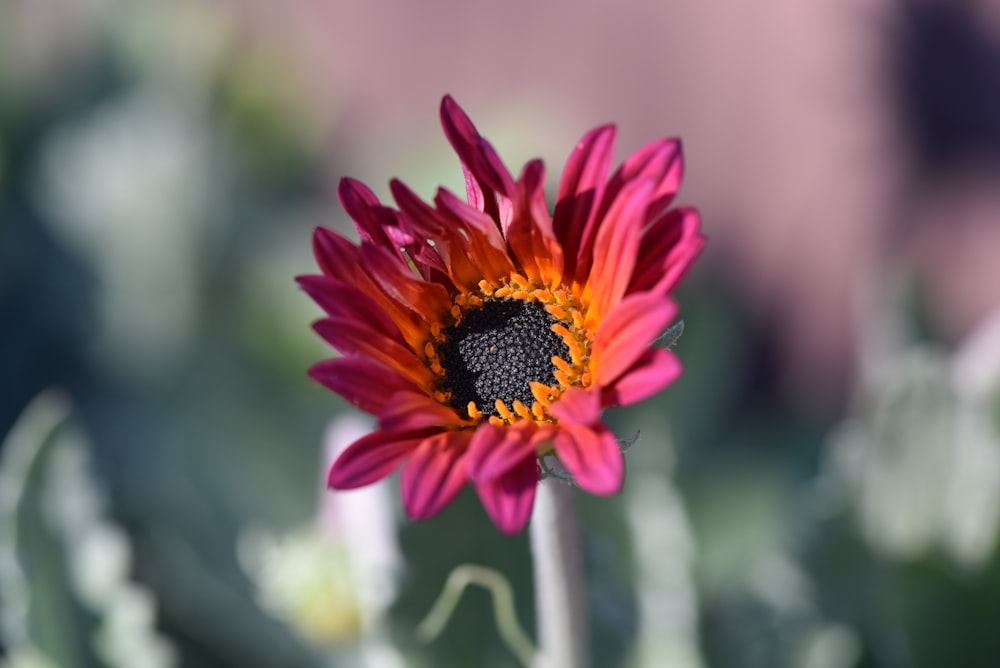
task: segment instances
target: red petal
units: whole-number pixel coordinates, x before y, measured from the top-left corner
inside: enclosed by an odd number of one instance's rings
[[[369,328],[402,344],[406,342],[398,326],[382,307],[368,295],[349,283],[326,276],[310,275],[297,277],[297,281],[306,293],[316,301],[318,305],[332,317],[343,319],[353,319],[367,324]]]
[[[548,285],[558,284],[562,279],[563,259],[562,248],[555,237],[545,198],[544,187],[544,168],[541,160],[533,160],[526,165],[518,182],[515,200],[516,206],[511,223],[507,230],[506,239],[508,244],[527,277],[538,280]]]
[[[331,466],[327,478],[327,486],[340,490],[352,489],[373,483],[388,475],[429,435],[425,432],[412,433],[402,433],[379,430],[362,437],[346,448]]]
[[[487,513],[501,532],[510,535],[520,532],[527,523],[530,517],[536,493],[539,477],[537,459],[533,456],[524,459],[502,476],[486,483],[477,484],[476,490]]]
[[[629,370],[610,386],[602,391],[602,405],[607,406],[619,406],[637,403],[661,391],[680,376],[682,369],[680,362],[672,352],[658,347],[646,351]]]
[[[606,386],[614,382],[643,354],[650,344],[666,327],[676,315],[676,305],[669,299],[650,293],[637,293],[629,296],[608,314],[597,330],[592,349],[591,366],[595,385]]]
[[[601,406],[598,393],[580,388],[571,388],[562,394],[558,400],[550,407],[549,411],[551,415],[559,420],[560,424],[579,425],[593,425],[599,423]]]
[[[399,374],[367,358],[353,357],[347,357],[323,361],[313,366],[308,372],[311,377],[344,398],[348,402],[362,410],[376,416],[380,415],[390,397],[396,392],[420,392],[419,388],[411,381],[404,378]]]
[[[464,166],[472,176],[477,188],[486,196],[480,201],[478,194],[470,192],[469,204],[477,205],[482,201],[484,211],[500,225],[504,217],[501,211],[501,204],[493,195],[498,194],[508,199],[514,191],[514,181],[492,146],[482,138],[469,118],[450,96],[445,96],[441,105],[441,122],[447,138],[455,150]]]
[[[435,426],[442,427],[463,424],[469,422],[459,418],[454,409],[445,406],[435,401],[423,393],[404,392],[394,394],[389,400],[379,415],[380,421],[380,428],[393,431],[413,430]]]
[[[679,188],[683,173],[683,153],[680,141],[676,139],[662,139],[650,143],[629,157],[610,179],[600,211],[600,215],[609,210],[614,201],[629,183],[638,180],[651,179],[654,184],[644,218],[644,224],[647,224],[660,216],[673,200]]]
[[[455,497],[467,480],[464,457],[469,436],[467,431],[437,433],[424,440],[417,448],[403,469],[401,477],[401,488],[403,503],[408,516],[413,519],[425,519],[437,513]]]
[[[423,387],[429,387],[435,381],[435,376],[421,359],[408,347],[374,330],[366,321],[355,316],[350,318],[336,317],[327,318],[316,322],[313,326],[317,333],[343,355],[367,357],[379,362],[389,368],[401,372],[409,379]]]
[[[563,246],[566,266],[565,273],[567,277],[576,277],[583,283],[590,268],[592,246],[599,220],[596,216],[598,205],[602,199],[613,154],[615,131],[613,126],[608,125],[593,129],[582,138],[569,157],[565,166],[557,195],[557,201],[553,218],[554,233]]]
[[[345,178],[340,181],[338,188],[338,198],[343,208],[354,222],[361,239],[385,248],[399,254],[399,246],[391,241],[387,233],[387,228],[392,226],[395,222],[394,218],[389,210],[382,205],[375,194],[365,184],[353,179]]]
[[[624,458],[618,443],[613,434],[603,424],[592,427],[572,427],[559,429],[553,440],[555,451],[561,461],[572,475],[575,482],[579,487],[592,494],[604,496],[616,494],[621,488],[624,478]]]
[[[589,314],[600,319],[620,302],[630,282],[639,251],[644,214],[653,186],[652,181],[644,180],[631,183],[625,188],[602,222],[595,241],[593,265],[589,276],[592,298]]]
[[[470,479],[479,482],[487,482],[504,474],[527,457],[537,457],[538,444],[552,437],[553,429],[548,426],[537,427],[532,421],[522,421],[511,427],[498,427],[485,423],[477,429],[470,442],[467,466]]]
[[[642,239],[640,252],[629,288],[629,293],[646,290],[666,294],[678,283],[704,245],[705,239],[699,232],[700,223],[697,211],[684,207],[671,212],[648,228]]]

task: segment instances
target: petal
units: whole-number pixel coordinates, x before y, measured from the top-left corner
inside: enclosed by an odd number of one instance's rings
[[[561,281],[564,259],[561,244],[556,240],[546,203],[544,189],[544,168],[541,160],[533,160],[526,165],[517,184],[514,214],[506,235],[507,243],[526,276],[548,285],[556,285]]]
[[[606,496],[616,494],[621,488],[624,478],[624,457],[617,440],[607,428],[600,424],[593,427],[571,427],[559,429],[553,439],[555,451],[561,461],[572,475],[575,483],[581,488],[595,495]]]
[[[440,210],[448,215],[450,224],[455,228],[464,232],[467,238],[470,258],[485,278],[498,282],[514,270],[514,264],[507,251],[507,244],[500,231],[488,216],[460,200],[451,193],[442,189],[436,195],[435,202]]]
[[[599,386],[606,386],[614,382],[643,354],[650,344],[676,316],[676,305],[667,298],[652,293],[636,293],[627,297],[613,310],[609,313],[596,332],[591,354],[591,367],[594,383]]]
[[[600,318],[621,301],[630,282],[639,251],[644,214],[653,186],[653,181],[643,180],[628,184],[603,220],[595,242],[593,265],[589,277],[592,299],[588,317]]]
[[[385,294],[401,305],[420,315],[425,322],[437,322],[439,312],[447,312],[451,305],[451,299],[444,286],[424,280],[413,273],[408,266],[395,261],[392,255],[383,248],[364,242],[360,249],[361,258],[367,270]]]
[[[533,421],[521,421],[510,427],[498,427],[485,423],[477,429],[470,442],[467,464],[469,478],[477,482],[487,482],[504,474],[527,457],[537,457],[538,447],[540,443],[551,438],[554,430],[551,426],[537,426]]]
[[[468,420],[461,419],[452,408],[442,405],[423,393],[405,392],[395,393],[387,402],[383,410],[379,415],[381,428],[392,431],[413,430],[435,426],[440,427],[468,424]]]
[[[338,198],[342,207],[352,219],[362,241],[366,241],[383,247],[398,254],[399,246],[391,241],[386,228],[392,226],[395,222],[391,212],[382,205],[375,194],[364,184],[354,179],[343,178],[338,185]]]
[[[653,348],[646,351],[629,370],[611,385],[603,389],[601,402],[603,406],[620,406],[633,404],[643,400],[661,391],[680,376],[682,369],[680,362],[672,352],[661,348]]]
[[[683,207],[669,213],[650,226],[643,236],[638,259],[628,291],[633,292],[645,290],[666,294],[676,285],[695,259],[705,243],[705,237],[699,233],[700,223],[698,212],[692,208]]]
[[[305,292],[316,301],[318,305],[333,318],[352,319],[365,323],[373,330],[401,344],[405,341],[397,325],[384,309],[367,294],[350,284],[327,276],[310,275],[297,277],[297,281]]]
[[[550,414],[558,420],[560,424],[579,425],[593,425],[599,423],[601,407],[598,392],[577,388],[571,388],[562,394],[559,398],[549,409]]]
[[[401,479],[402,500],[408,516],[412,519],[424,519],[435,515],[456,496],[466,482],[466,473],[464,457],[469,436],[467,431],[437,433],[424,440],[416,449],[402,470]]]
[[[469,203],[478,206],[501,226],[505,216],[501,210],[510,204],[502,202],[513,194],[514,180],[491,145],[483,138],[466,114],[450,96],[444,96],[441,105],[441,121],[445,134],[462,162],[467,174],[467,188],[469,192]],[[509,221],[509,212],[506,216]]]
[[[647,224],[660,216],[673,200],[679,188],[683,173],[683,153],[680,141],[673,137],[652,142],[640,149],[627,159],[611,178],[608,184],[599,214],[601,216],[610,209],[614,201],[630,182],[648,179],[654,181],[654,187],[651,193],[644,218],[644,224]]]
[[[510,535],[520,532],[527,523],[530,517],[536,493],[539,477],[537,458],[533,456],[525,458],[503,475],[489,482],[476,484],[476,490],[487,513],[501,532]]]
[[[327,478],[328,487],[340,490],[352,489],[376,482],[388,475],[423,441],[430,435],[426,432],[393,432],[378,430],[360,438],[345,449],[331,466]]]
[[[591,261],[590,254],[598,220],[596,216],[598,203],[602,200],[613,155],[615,134],[615,126],[608,125],[593,129],[582,138],[569,157],[565,166],[557,195],[557,201],[553,217],[553,226],[556,237],[562,244],[566,259],[566,277],[581,275],[585,279]],[[583,243],[585,238],[589,239],[588,244]]]
[[[316,322],[313,326],[317,333],[343,355],[367,357],[379,362],[387,367],[398,371],[423,388],[428,388],[435,382],[435,376],[421,359],[408,347],[374,329],[364,320],[354,317],[347,319],[340,317],[331,317]]]
[[[404,378],[400,374],[366,358],[356,357],[347,357],[323,361],[313,366],[307,373],[314,379],[360,409],[376,416],[380,415],[390,397],[396,392],[420,392],[419,388],[411,381]]]

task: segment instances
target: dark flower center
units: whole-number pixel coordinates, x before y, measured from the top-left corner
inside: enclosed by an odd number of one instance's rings
[[[459,324],[445,331],[446,340],[437,349],[445,374],[444,389],[452,393],[451,405],[463,415],[470,400],[485,416],[496,415],[495,400],[500,398],[509,408],[516,399],[529,408],[535,402],[528,383],[535,381],[548,385],[556,384],[552,356],[568,358],[569,350],[562,338],[550,329],[556,321],[540,303],[515,300],[489,300],[480,308],[467,311]]]

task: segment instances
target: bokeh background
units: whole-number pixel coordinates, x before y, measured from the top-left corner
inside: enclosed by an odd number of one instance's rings
[[[462,193],[460,170],[437,124],[440,96],[454,94],[515,172],[532,156],[546,159],[551,189],[573,144],[591,126],[618,123],[618,159],[658,136],[682,136],[688,163],[681,201],[700,207],[710,243],[678,294],[686,329],[677,346],[686,374],[660,397],[607,415],[620,437],[635,435],[625,493],[611,500],[578,497],[583,526],[596,668],[887,668],[1000,665],[1000,209],[1000,3],[995,0],[412,1],[394,0],[4,0],[0,5],[0,436],[0,625],[5,667],[506,667],[518,665],[498,637],[487,594],[471,589],[441,636],[422,643],[415,630],[457,564],[495,567],[511,581],[522,624],[534,628],[527,538],[501,538],[469,492],[435,519],[415,525],[402,518],[394,483],[338,496],[320,489],[332,453],[368,426],[342,402],[305,378],[307,366],[330,354],[308,327],[320,313],[294,285],[293,276],[314,271],[309,234],[320,223],[352,235],[333,194],[338,178],[351,174],[385,195],[394,175],[429,197],[440,184]]]

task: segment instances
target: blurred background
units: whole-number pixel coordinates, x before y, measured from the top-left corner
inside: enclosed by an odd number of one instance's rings
[[[329,495],[320,486],[333,453],[369,426],[304,375],[309,365],[331,354],[308,327],[321,314],[292,280],[314,270],[309,235],[320,223],[353,235],[333,192],[340,176],[355,176],[384,196],[394,175],[429,197],[439,184],[463,193],[460,169],[437,124],[441,95],[452,93],[515,172],[532,156],[546,159],[551,194],[569,150],[587,129],[610,120],[619,124],[618,159],[662,135],[683,137],[688,167],[680,201],[699,207],[710,243],[678,294],[686,327],[676,350],[686,367],[684,377],[660,396],[606,417],[621,438],[637,433],[624,494],[608,501],[580,495],[596,668],[887,668],[1000,665],[1000,556],[1000,3],[995,0],[514,1],[4,0],[0,5],[0,618],[2,666],[33,667],[516,667],[495,628],[488,595],[473,589],[441,637],[421,643],[414,632],[455,566],[470,562],[497,568],[511,581],[522,624],[534,627],[527,537],[502,538],[468,491],[437,518],[414,525],[402,518],[394,480],[361,492]]]

